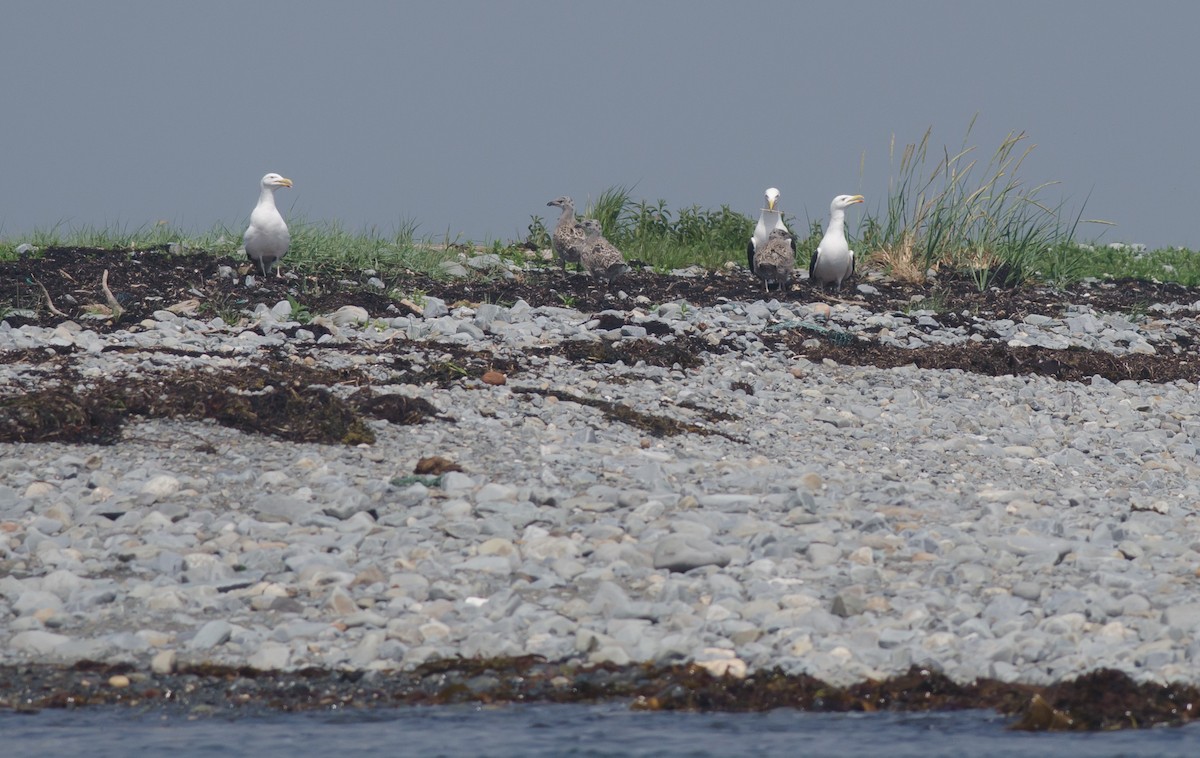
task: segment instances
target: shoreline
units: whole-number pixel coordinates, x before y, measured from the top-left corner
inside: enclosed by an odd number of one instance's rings
[[[715,676],[699,666],[680,663],[672,666],[551,663],[526,657],[513,659],[432,661],[408,672],[372,672],[307,669],[290,672],[265,672],[246,667],[192,666],[173,673],[146,671],[130,666],[81,662],[73,666],[0,666],[0,676],[9,700],[0,702],[0,712],[31,714],[46,709],[117,707],[177,714],[190,719],[333,710],[373,710],[477,703],[481,705],[626,703],[634,711],[762,712],[782,708],[811,713],[912,713],[988,709],[1010,719],[1009,729],[1017,731],[1098,731],[1185,725],[1195,720],[1186,705],[1200,698],[1196,687],[1137,685],[1122,673],[1104,669],[1046,687],[982,680],[960,685],[937,673],[917,668],[882,681],[868,680],[840,688],[807,676],[765,670],[743,679]]]

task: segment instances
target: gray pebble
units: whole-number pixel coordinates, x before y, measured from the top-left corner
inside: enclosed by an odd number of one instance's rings
[[[686,572],[699,567],[711,565],[724,566],[730,562],[730,556],[715,544],[702,538],[682,535],[668,535],[659,541],[655,547],[653,561],[654,568],[680,572]]]

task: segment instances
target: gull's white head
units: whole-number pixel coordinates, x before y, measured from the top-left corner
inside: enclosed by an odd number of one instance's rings
[[[780,196],[779,190],[773,187],[767,189],[765,192],[765,201],[767,210],[774,210]]]
[[[262,178],[261,183],[264,188],[291,187],[294,185],[291,180],[276,173],[268,173]]]
[[[561,196],[547,203],[547,206],[552,206],[565,208],[568,207],[573,207],[573,200],[568,196]]]
[[[831,213],[839,210],[843,211],[852,205],[862,203],[866,200],[862,195],[839,195],[833,199],[830,207]]]

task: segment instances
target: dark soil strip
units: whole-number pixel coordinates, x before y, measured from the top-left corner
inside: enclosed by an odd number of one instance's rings
[[[609,401],[575,395],[564,391],[526,387],[513,387],[512,391],[517,394],[535,394],[560,400],[573,402],[600,410],[606,419],[626,424],[647,432],[656,437],[674,436],[686,433],[692,433],[705,436],[718,435],[735,442],[744,443],[744,440],[717,429],[713,429],[663,416],[656,416],[643,413],[625,405]]]
[[[676,365],[685,370],[699,368],[703,363],[703,354],[724,352],[725,348],[712,346],[697,337],[686,336],[667,343],[649,339],[630,339],[617,342],[568,340],[554,345],[524,349],[519,356],[501,357],[489,350],[476,350],[453,343],[423,342],[399,342],[394,345],[375,348],[361,343],[321,345],[320,350],[334,349],[355,354],[393,356],[389,367],[402,375],[403,381],[414,384],[430,384],[445,388],[465,378],[480,378],[491,369],[511,376],[527,369],[522,359],[526,356],[559,356],[570,362],[584,366],[621,363],[631,367],[641,362],[649,366],[672,368]],[[306,346],[298,345],[298,349],[304,350]]]
[[[407,343],[403,346],[405,351],[394,356],[389,367],[397,372],[396,380],[418,385],[431,385],[441,388],[447,388],[467,378],[481,379],[486,372],[494,370],[507,374],[519,373],[523,368],[517,360],[496,357],[489,351],[475,351],[456,345]],[[414,359],[413,352],[417,350],[422,350],[424,354],[419,361]]]
[[[1014,684],[985,679],[962,686],[935,672],[917,668],[882,681],[866,681],[843,689],[803,674],[787,675],[778,670],[760,672],[743,679],[716,677],[695,665],[588,666],[545,662],[534,656],[502,659],[456,659],[430,662],[411,672],[365,676],[361,673],[310,669],[288,672],[261,672],[247,667],[185,666],[174,674],[156,675],[129,666],[82,663],[72,666],[0,666],[0,707],[22,712],[96,705],[123,705],[140,709],[155,708],[196,716],[389,707],[467,703],[592,703],[615,700],[628,701],[638,710],[747,712],[786,708],[815,712],[919,712],[990,708],[1015,719],[1011,728],[1034,731],[1094,731],[1187,724],[1195,720],[1200,704],[1200,690],[1192,686],[1138,684],[1121,672],[1103,669],[1048,687]]]
[[[695,411],[711,423],[716,423],[729,422],[739,420],[739,417],[724,411],[708,408],[700,405],[692,401],[683,401],[677,404],[679,407]],[[751,387],[747,394],[753,394],[753,390]],[[738,381],[732,384],[739,385]],[[733,389],[739,388],[734,386]]]
[[[862,340],[840,345],[823,340],[819,346],[807,349],[802,343],[812,336],[801,331],[783,334],[781,342],[794,353],[817,362],[827,358],[840,364],[886,368],[913,365],[923,369],[955,369],[992,376],[1015,375],[1041,375],[1064,381],[1084,382],[1097,375],[1110,381],[1137,380],[1162,383],[1180,380],[1194,382],[1200,379],[1200,356],[1193,353],[1174,355],[1118,355],[1079,348],[1057,350],[1041,347],[1011,347],[1002,343],[965,343],[959,345],[903,348]]]
[[[136,382],[129,380],[60,386],[0,399],[0,442],[57,442],[113,444],[119,440],[124,422],[133,415],[148,418],[210,419],[240,431],[267,434],[287,441],[350,445],[375,442],[374,432],[364,423],[365,416],[400,424],[419,423],[430,417],[444,418],[425,400],[372,393],[364,388],[343,400],[324,388],[336,384],[364,384],[362,376],[346,370],[313,369],[302,365],[277,363],[263,368],[249,367],[217,372],[184,370]]]
[[[71,375],[69,366],[55,366],[56,386],[0,399],[0,442],[59,442],[113,444],[119,440],[124,423],[129,417],[208,419],[245,432],[268,434],[288,441],[334,444],[374,443],[375,436],[362,418],[376,418],[399,424],[419,423],[430,417],[443,418],[429,402],[395,395],[375,395],[368,388],[373,378],[358,368],[332,369],[308,365],[280,353],[252,365],[224,371],[181,370],[145,379],[128,379],[88,384]],[[346,348],[352,352],[392,357],[384,367],[396,373],[388,381],[448,387],[466,378],[480,379],[488,370],[513,375],[524,370],[520,361],[452,344],[402,343],[378,350]],[[706,342],[688,339],[666,344],[644,339],[619,342],[568,342],[531,352],[556,354],[583,365],[619,362],[694,369],[701,365]],[[688,433],[723,434],[711,429],[639,413],[623,405],[570,397],[563,397],[601,409],[606,416],[659,435]],[[41,349],[0,353],[0,361],[20,360],[40,366],[58,357]],[[361,387],[344,400],[325,389],[336,385]],[[133,348],[113,348],[122,352],[142,352]]]
[[[677,364],[683,369],[698,368],[702,363],[701,355],[710,350],[702,340],[690,338],[669,343],[664,343],[642,339],[616,342],[566,341],[545,351],[558,354],[575,363],[589,363],[612,364],[619,361],[628,366],[633,366],[640,361],[644,361],[646,365],[670,368]]]

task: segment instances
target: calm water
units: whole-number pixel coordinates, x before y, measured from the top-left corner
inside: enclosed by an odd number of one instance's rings
[[[764,714],[697,714],[632,712],[618,703],[598,706],[562,705],[507,706],[499,708],[453,707],[257,716],[233,719],[211,717],[198,720],[152,712],[135,713],[127,709],[87,709],[71,712],[46,710],[34,715],[0,714],[0,754],[8,758],[23,756],[249,756],[268,758],[320,755],[348,758],[352,756],[841,756],[845,755],[935,758],[939,756],[1080,756],[1200,756],[1200,726],[1099,734],[1035,735],[1005,731],[1005,722],[991,712],[979,711],[924,715],[821,715],[782,710]]]

